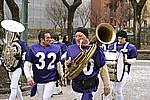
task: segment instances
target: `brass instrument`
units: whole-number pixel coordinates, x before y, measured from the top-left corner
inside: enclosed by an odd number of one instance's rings
[[[110,24],[106,23],[101,23],[101,24],[97,26],[96,31],[96,37],[95,35],[92,39],[93,46],[87,50],[86,51],[82,51],[71,63],[69,68],[68,69],[65,74],[65,77],[68,77],[69,79],[73,79],[81,73],[81,72],[89,61],[93,55],[99,43],[100,42],[105,44],[109,44],[113,42],[114,42],[114,41],[116,37],[116,33],[115,35],[114,29]]]
[[[6,30],[5,35],[4,43],[2,53],[2,61],[4,65],[6,68],[6,70],[11,71],[12,71],[12,69],[16,67],[19,61],[17,58],[17,57],[21,57],[21,48],[20,44],[14,41],[15,38],[16,40],[16,35],[20,33],[18,32],[23,32],[25,28],[24,27],[21,23],[11,20],[3,20],[1,23],[2,27]]]

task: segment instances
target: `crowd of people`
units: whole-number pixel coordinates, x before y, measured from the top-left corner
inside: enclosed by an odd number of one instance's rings
[[[19,42],[21,39],[16,37],[22,48],[22,56],[26,52],[24,57],[19,59],[20,61],[24,61],[24,63],[18,63],[18,67],[17,67],[9,72],[11,83],[10,88],[11,86],[11,92],[9,100],[15,100],[16,96],[17,96],[19,100],[23,100],[22,94],[20,89],[18,83],[21,73],[21,68],[23,69],[25,76],[27,80],[28,84],[32,86],[30,96],[33,97],[37,93],[39,97],[39,100],[50,100],[55,95],[62,95],[64,91],[63,92],[62,86],[71,85],[75,95],[75,100],[94,100],[94,95],[98,88],[99,84],[99,76],[103,80],[104,94],[106,96],[113,92],[115,95],[115,100],[124,100],[122,92],[124,86],[132,70],[132,64],[136,61],[137,53],[136,47],[132,44],[127,41],[127,32],[122,30],[118,31],[116,34],[116,40],[105,48],[105,44],[101,44],[101,46],[97,45],[93,53],[88,61],[83,65],[84,62],[79,62],[74,66],[84,66],[79,74],[75,78],[71,79],[65,76],[66,70],[73,66],[74,60],[81,54],[88,50],[89,50],[93,47],[90,43],[88,29],[82,27],[78,27],[75,32],[73,42],[69,42],[67,34],[66,36],[65,34],[61,42],[58,34],[51,34],[47,31],[40,31],[38,35],[38,43],[35,43],[27,47],[23,42]],[[110,80],[109,69],[106,62],[107,61],[105,51],[115,51],[115,53],[123,53],[123,63],[124,67],[123,74],[120,80]],[[88,58],[83,58],[81,60],[85,60]]]

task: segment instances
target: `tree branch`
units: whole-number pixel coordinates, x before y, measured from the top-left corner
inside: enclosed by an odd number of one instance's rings
[[[140,2],[138,4],[139,9],[141,9],[142,11],[142,9],[145,4],[147,0],[140,0]]]
[[[66,0],[62,0],[62,1],[67,8],[69,9],[70,6],[69,5]]]
[[[134,10],[136,9],[137,5],[138,5],[136,0],[129,0],[131,3]]]

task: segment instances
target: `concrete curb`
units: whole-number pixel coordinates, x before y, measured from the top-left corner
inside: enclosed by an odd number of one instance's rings
[[[150,60],[136,60],[136,62],[132,65],[135,66],[143,66],[147,67],[150,66]]]

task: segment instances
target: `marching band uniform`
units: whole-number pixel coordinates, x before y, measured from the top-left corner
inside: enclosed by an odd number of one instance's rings
[[[79,100],[93,100],[94,98],[94,94],[97,90],[99,84],[99,80],[97,76],[98,76],[99,72],[100,72],[101,77],[103,82],[104,82],[104,92],[107,94],[105,95],[109,94],[109,78],[107,68],[105,66],[105,56],[102,49],[99,47],[98,46],[94,54],[87,64],[86,65],[86,66],[79,75],[72,80],[72,88],[75,93],[76,99]],[[77,57],[81,51],[81,50],[78,43],[79,43],[80,39],[83,39],[83,43],[85,42],[88,36],[88,30],[82,27],[79,27],[76,31],[76,44],[71,45],[68,47],[67,54],[67,58],[66,64],[71,58],[71,60],[75,59],[76,55]],[[91,46],[87,45],[81,48],[84,50],[84,51],[90,48],[90,47]],[[108,89],[107,92],[105,91],[106,87]]]
[[[63,72],[63,67],[62,63],[63,65],[62,59],[58,65],[57,63],[57,69],[60,76],[61,76],[59,80],[57,80],[56,86],[54,90],[54,93],[52,94],[56,95],[54,94],[58,95],[56,94],[60,95],[58,94],[63,94],[62,85],[63,85],[62,82],[62,78],[64,73]],[[67,50],[67,47],[65,43],[59,42],[59,36],[57,34],[53,34],[52,37],[52,44],[54,44],[56,46],[60,47],[61,51],[61,55],[62,53],[61,57]]]
[[[60,48],[56,46],[52,45],[54,44],[49,44],[50,42],[50,38],[51,38],[49,33],[41,31],[39,34],[38,39],[39,37],[39,43],[36,43],[29,47],[26,54],[26,57],[24,65],[24,71],[29,84],[32,85],[31,94],[30,96],[34,96],[36,92],[36,90],[39,96],[39,100],[50,100],[51,96],[52,96],[53,90],[56,84],[57,78],[57,70],[56,65],[60,60],[60,54],[61,56]],[[30,70],[32,65],[33,76],[31,76]]]
[[[23,63],[26,50],[27,50],[27,47],[25,41],[21,40],[20,39],[21,31],[22,33],[25,29],[24,26],[20,23],[16,21],[12,20],[5,20],[1,21],[1,26],[6,30],[6,34],[5,36],[3,48],[2,55],[2,63],[5,67],[9,74],[10,82],[11,80],[10,86],[11,92],[9,98],[9,100],[15,100],[16,98],[16,96],[19,100],[23,100],[22,93],[20,88],[18,84],[19,83],[19,79],[22,72]]]
[[[122,90],[128,78],[132,68],[131,67],[132,64],[135,63],[137,55],[137,51],[135,46],[132,44],[126,41],[127,35],[128,34],[124,31],[122,30],[118,32],[117,35],[118,42],[116,42],[112,44],[109,46],[109,50],[117,51],[118,52],[122,52],[124,55],[124,59],[125,63],[124,61],[125,67],[124,74],[122,80],[119,82],[111,82],[112,84],[112,89],[116,96],[115,95],[116,99],[117,100],[125,100],[123,99]]]
[[[16,38],[13,42],[17,42],[21,47],[21,56],[20,57],[16,57],[17,59],[18,61],[19,59],[18,65],[16,67],[12,67],[8,70],[9,74],[9,77],[11,81],[10,87],[11,89],[11,93],[9,99],[10,100],[15,100],[16,96],[17,96],[19,100],[23,100],[22,93],[18,84],[20,76],[22,72],[22,68],[20,67],[23,67],[23,59],[22,55],[23,57],[27,49],[27,47],[25,41],[21,40],[20,40]]]

